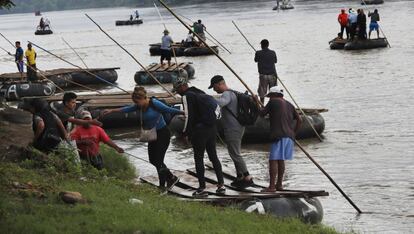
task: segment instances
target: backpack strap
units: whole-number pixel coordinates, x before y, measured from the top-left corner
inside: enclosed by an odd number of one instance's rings
[[[238,119],[235,113],[234,113],[229,109],[227,105],[224,107],[236,120]],[[230,91],[236,95],[236,99],[237,101],[238,102],[237,97],[237,92],[233,90],[230,89],[229,91]],[[238,103],[237,103],[237,104],[238,107]]]

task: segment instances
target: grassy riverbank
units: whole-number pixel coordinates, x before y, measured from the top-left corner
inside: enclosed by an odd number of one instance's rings
[[[103,155],[106,167],[103,171],[98,171],[87,165],[76,164],[73,155],[62,150],[58,153],[46,156],[32,151],[25,151],[18,148],[8,148],[0,157],[0,229],[2,233],[163,233],[337,233],[333,230],[320,225],[313,226],[305,224],[297,220],[279,220],[273,217],[246,213],[234,208],[215,207],[205,204],[178,201],[174,196],[160,196],[157,190],[145,184],[138,184],[135,180],[135,170],[125,157],[120,155],[105,147]],[[58,193],[63,191],[75,191],[81,193],[86,202],[73,205],[67,204],[62,201]],[[142,204],[138,203],[132,204],[128,201],[133,198],[141,200]]]

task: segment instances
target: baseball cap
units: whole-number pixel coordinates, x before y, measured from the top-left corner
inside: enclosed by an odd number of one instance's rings
[[[265,95],[268,96],[271,94],[279,94],[284,95],[284,92],[282,87],[278,86],[274,86],[270,88],[268,93]]]
[[[185,84],[188,84],[188,81],[186,77],[182,76],[178,76],[173,82],[173,87],[172,92],[176,92],[178,88]]]
[[[219,75],[216,75],[212,77],[210,81],[210,86],[207,88],[209,89],[213,88],[214,85],[224,80],[223,76]]]
[[[81,119],[89,118],[92,119],[92,116],[90,112],[86,110],[83,110],[80,115],[81,117]]]

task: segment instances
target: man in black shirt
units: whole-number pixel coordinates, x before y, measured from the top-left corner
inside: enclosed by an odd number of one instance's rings
[[[266,38],[261,41],[261,46],[262,50],[256,51],[254,61],[258,63],[259,81],[258,94],[262,103],[264,103],[264,99],[268,89],[272,87],[277,85],[277,75],[275,65],[277,62],[277,57],[275,51],[269,49],[269,42]]]
[[[358,9],[357,23],[358,27],[358,38],[363,40],[367,38],[366,31],[366,15],[364,13],[363,9]]]
[[[208,196],[207,190],[205,192],[206,184],[204,174],[205,174],[204,161],[204,153],[207,151],[208,156],[213,165],[218,181],[216,193],[219,194],[225,194],[224,182],[221,164],[217,156],[216,147],[216,142],[217,130],[216,126],[217,116],[220,116],[220,108],[214,98],[206,94],[201,90],[194,87],[189,87],[186,79],[180,76],[173,82],[173,92],[177,92],[181,95],[186,119],[183,132],[189,137],[193,147],[196,170],[199,183],[199,187],[193,194],[194,197],[204,197]]]

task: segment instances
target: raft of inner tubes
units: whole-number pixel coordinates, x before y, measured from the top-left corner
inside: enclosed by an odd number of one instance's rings
[[[53,34],[53,31],[49,29],[45,30],[37,30],[35,31],[35,35],[44,35]]]
[[[316,224],[321,222],[323,217],[323,208],[320,202],[316,197],[308,198],[285,198],[276,198],[260,199],[256,198],[242,202],[239,206],[242,210],[249,212],[256,212],[262,214],[269,214],[279,218],[290,218],[294,217],[299,219],[306,223]]]
[[[386,39],[384,38],[378,38],[380,39],[376,39],[356,40],[352,41],[344,40],[339,40],[335,39],[329,42],[330,48],[331,49],[335,49],[356,50],[371,49],[387,47],[388,43]]]
[[[179,73],[178,70],[174,69],[173,71],[157,71],[151,72],[157,79],[159,81],[162,83],[171,83],[176,79],[177,79]],[[145,85],[156,84],[156,82],[148,73],[143,70],[136,72],[135,76],[134,77],[135,82],[140,85]],[[187,64],[183,69],[182,74],[180,75],[187,77],[188,79],[192,79],[194,78],[195,70],[193,66],[189,64]]]
[[[82,71],[75,71],[68,73],[64,73],[52,75],[47,78],[52,81],[58,86],[62,88],[65,87],[76,87],[78,86],[72,82],[75,82],[83,85],[98,84],[114,83],[118,80],[118,75],[115,69],[104,69],[100,70],[90,70],[91,73],[99,77],[98,78],[86,72]]]
[[[270,133],[270,126],[269,119],[260,117],[254,125],[246,126],[243,138],[243,142],[248,143],[256,143],[268,142],[272,141],[269,137]],[[134,112],[125,114],[123,113],[112,113],[100,118],[103,123],[104,128],[111,128],[134,127],[139,126],[139,115]],[[296,139],[303,139],[315,137],[317,136],[303,115],[300,115],[302,119],[302,123],[296,135]],[[325,128],[325,121],[320,113],[314,112],[316,113],[307,113],[307,118],[308,118],[319,135],[322,134]],[[176,115],[171,121],[168,128],[176,135],[181,135],[184,125],[184,119]],[[93,116],[99,116],[101,109],[90,109]],[[219,122],[218,129],[222,136],[223,129]]]
[[[243,138],[243,142],[248,143],[254,143],[269,142],[272,140],[269,138],[270,134],[270,126],[269,119],[260,117],[257,120],[255,124],[250,126],[246,126]],[[300,115],[302,119],[302,123],[296,135],[296,139],[302,139],[315,137],[316,135],[311,127],[308,122],[303,115]],[[321,114],[317,113],[311,113],[306,115],[308,119],[309,119],[316,131],[321,135],[325,128],[325,123],[324,119]],[[184,118],[174,117],[171,122],[169,126],[171,131],[177,134],[181,134],[184,126]],[[218,127],[218,131],[222,134],[223,129],[219,121]]]
[[[364,4],[368,5],[379,4],[383,4],[384,2],[384,0],[363,0],[362,2],[361,0],[361,5],[365,5]]]
[[[214,53],[207,47],[185,47],[180,44],[179,45],[175,44],[173,48],[175,53],[175,56],[179,57],[182,56],[196,56],[213,55]],[[151,44],[150,47],[149,51],[151,56],[160,56],[161,54],[160,43],[156,44]],[[217,46],[209,46],[217,53],[219,52]]]
[[[49,82],[44,82],[38,81],[40,82],[32,82],[6,83],[0,84],[0,96],[5,98],[8,101],[15,101],[25,97],[45,97],[50,96],[54,94],[56,90],[56,86]]]
[[[133,25],[140,24],[144,23],[143,22],[143,20],[141,19],[137,19],[135,20],[117,20],[115,23],[116,26]]]

